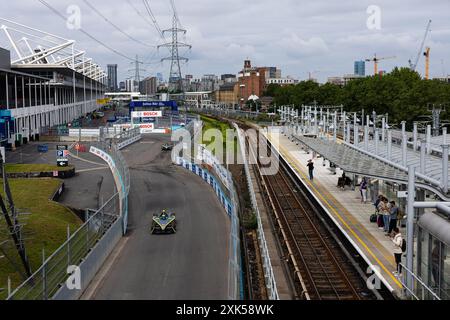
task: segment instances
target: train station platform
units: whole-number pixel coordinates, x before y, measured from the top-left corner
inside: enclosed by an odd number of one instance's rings
[[[342,171],[338,167],[335,175],[329,170],[329,166],[323,166],[323,158],[317,158],[313,159],[315,165],[314,180],[310,181],[308,176],[307,163],[314,156],[302,150],[300,146],[290,140],[281,133],[281,128],[273,127],[264,133],[273,146],[292,168],[322,206],[331,218],[355,247],[386,287],[397,296],[401,296],[402,286],[400,279],[393,274],[396,269],[393,252],[393,244],[390,237],[386,236],[384,232],[378,228],[377,223],[370,223],[370,216],[375,210],[374,206],[370,201],[365,204],[361,202],[361,197],[358,187],[354,190],[347,187],[344,191],[337,187],[338,178],[342,175]],[[402,234],[405,234],[405,229],[401,229]],[[374,273],[368,272],[368,276]]]

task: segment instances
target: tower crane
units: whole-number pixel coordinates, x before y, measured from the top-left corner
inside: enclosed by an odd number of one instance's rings
[[[426,27],[425,34],[422,41],[420,48],[415,61],[414,63],[414,65],[410,59],[409,61],[409,65],[411,70],[414,71],[416,70],[420,57],[423,53],[424,46],[429,32],[430,32],[431,29],[430,29],[432,21],[433,20],[429,20],[427,25]]]
[[[374,62],[374,75],[377,75],[378,73],[378,65],[379,61],[384,60],[392,59],[396,58],[396,56],[386,57],[378,58],[375,53],[374,58],[366,59],[364,60],[367,62]]]
[[[424,53],[422,54],[424,55],[426,60],[425,67],[425,79],[428,80],[429,80],[430,76],[429,70],[430,64],[430,47],[427,47]]]

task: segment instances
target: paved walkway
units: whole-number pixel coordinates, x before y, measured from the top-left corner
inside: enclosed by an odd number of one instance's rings
[[[272,144],[295,170],[301,179],[309,188],[335,222],[344,232],[360,253],[373,266],[378,266],[379,272],[375,271],[383,283],[392,291],[397,291],[402,288],[401,282],[394,275],[395,263],[392,251],[393,245],[389,237],[385,236],[383,230],[379,230],[376,224],[370,223],[369,218],[375,209],[372,203],[362,204],[358,188],[354,191],[348,188],[344,191],[337,187],[337,181],[343,172],[338,168],[336,176],[331,173],[328,166],[322,166],[323,159],[314,159],[315,165],[314,182],[309,181],[306,164],[313,154],[308,154],[297,145],[280,133],[278,128],[274,128],[267,135]]]

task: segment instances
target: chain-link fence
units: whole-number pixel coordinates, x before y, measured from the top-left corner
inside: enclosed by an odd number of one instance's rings
[[[124,234],[126,233],[128,221],[128,196],[130,188],[130,174],[129,169],[125,160],[122,154],[118,149],[118,147],[113,141],[108,139],[109,140],[95,142],[91,143],[91,147],[97,148],[98,150],[102,151],[103,156],[107,156],[104,159],[109,165],[114,177],[118,191],[119,195],[120,210],[119,213],[123,218],[123,230]]]
[[[45,257],[45,251],[42,252],[43,259],[43,263],[39,269],[29,278],[11,293],[9,295],[8,299],[13,300],[45,300],[51,298],[65,282],[68,277],[68,268],[71,266],[78,266],[96,244],[110,227],[119,217],[119,193],[116,193],[99,209],[91,215],[87,214],[87,220],[79,229],[72,234],[68,233],[68,240],[52,254],[48,257]]]

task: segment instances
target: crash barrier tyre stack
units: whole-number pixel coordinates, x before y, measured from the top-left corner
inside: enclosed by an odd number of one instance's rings
[[[238,138],[240,146],[242,158],[244,161],[245,172],[249,190],[252,207],[256,215],[257,219],[257,228],[258,240],[260,249],[260,253],[263,261],[263,267],[265,275],[266,285],[269,294],[268,295],[270,300],[279,300],[276,282],[271,262],[268,248],[264,232],[260,213],[257,202],[253,184],[250,174],[248,159],[246,155],[246,145],[245,140],[240,129],[237,124],[233,123],[233,125],[236,130],[238,134]]]
[[[8,295],[8,300],[35,300],[62,299],[67,300],[80,298],[82,294],[122,236],[126,233],[128,217],[128,195],[130,187],[130,179],[129,170],[123,157],[116,145],[111,145],[103,140],[92,144],[90,151],[100,157],[107,162],[113,174],[117,191],[109,200],[94,213],[86,216],[86,221],[81,227],[68,237],[67,241],[60,246],[56,251],[47,258],[43,251],[43,263],[30,277]]]
[[[194,163],[194,158],[187,159],[180,157],[176,157],[176,164],[198,175],[213,188],[220,202],[224,207],[230,219],[230,241],[228,285],[228,300],[244,300],[242,267],[241,254],[240,239],[239,235],[240,229],[238,214],[238,199],[231,174],[227,169],[220,165],[218,160],[211,156],[210,158],[214,158],[216,169],[225,174],[218,174]],[[194,141],[199,141],[199,136],[202,131],[202,125],[201,121],[192,121],[186,127]]]

